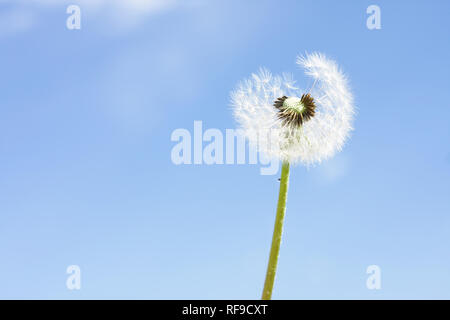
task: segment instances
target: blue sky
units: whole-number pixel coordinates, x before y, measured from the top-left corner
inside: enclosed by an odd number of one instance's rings
[[[279,175],[261,176],[258,165],[174,165],[171,160],[171,133],[178,128],[193,130],[194,119],[203,121],[203,128],[235,128],[228,95],[240,80],[264,65],[275,73],[291,71],[301,84],[306,81],[294,63],[298,53],[321,51],[338,61],[350,78],[358,109],[353,135],[340,155],[310,170],[300,166],[292,168],[285,227],[273,299],[415,299],[450,298],[450,122],[449,63],[450,49],[448,19],[449,1],[167,1],[70,1],[81,6],[81,30],[66,29],[68,2],[47,0],[27,1],[0,0],[0,298],[81,299],[105,298],[170,299],[259,299],[262,290],[275,214]],[[381,30],[366,29],[366,8],[373,3],[381,8]],[[66,267],[77,264],[81,269],[81,290],[66,289]],[[381,290],[366,289],[366,267],[377,264],[381,269]]]

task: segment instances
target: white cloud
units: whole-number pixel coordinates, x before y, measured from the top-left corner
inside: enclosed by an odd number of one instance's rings
[[[346,175],[350,167],[350,158],[346,155],[341,153],[331,159],[326,161],[323,163],[312,169],[315,174],[316,180],[320,183],[326,184],[334,182]]]
[[[26,31],[32,27],[35,21],[34,14],[30,11],[25,9],[19,8],[13,8],[4,11],[0,13],[0,36],[14,35],[22,32]]]
[[[136,0],[120,1],[116,0],[115,2],[117,7],[136,12],[140,12],[147,13],[156,12],[168,9],[172,7],[176,4],[176,0]],[[106,1],[103,2],[106,3]]]
[[[37,21],[38,13],[43,10],[56,9],[61,8],[61,14],[66,15],[65,7],[72,4],[79,5],[81,10],[82,17],[87,14],[101,24],[105,23],[111,28],[114,33],[118,31],[126,31],[137,26],[147,17],[154,14],[162,13],[174,8],[178,5],[186,3],[179,0],[0,0],[0,4],[5,4],[9,7],[9,11],[1,15],[0,27],[3,29],[0,33],[14,33],[17,31],[24,31],[30,28]]]
[[[47,6],[66,6],[70,4],[75,4],[85,8],[104,9],[124,10],[129,12],[145,14],[158,12],[159,11],[173,7],[180,0],[3,0],[2,3],[14,3],[22,5]]]

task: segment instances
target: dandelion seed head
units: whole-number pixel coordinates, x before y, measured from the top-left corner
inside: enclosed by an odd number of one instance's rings
[[[270,158],[277,158],[281,160],[308,165],[320,162],[332,156],[342,149],[351,132],[354,113],[353,97],[348,86],[348,80],[334,61],[319,53],[312,53],[297,58],[297,64],[304,69],[306,75],[314,80],[314,86],[307,92],[298,88],[292,75],[287,73],[281,75],[272,75],[268,69],[263,68],[249,78],[241,82],[231,95],[234,117],[251,145]]]

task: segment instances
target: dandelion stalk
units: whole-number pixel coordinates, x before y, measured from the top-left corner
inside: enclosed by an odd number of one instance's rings
[[[280,185],[277,209],[272,241],[268,265],[266,275],[264,287],[262,297],[263,300],[270,300],[272,295],[277,266],[280,247],[281,243],[284,220],[286,208],[287,196],[289,180],[289,168],[290,170],[289,162],[285,161],[282,166]]]

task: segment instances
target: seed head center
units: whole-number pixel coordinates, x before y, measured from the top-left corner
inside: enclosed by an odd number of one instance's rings
[[[291,97],[283,96],[277,99],[274,103],[274,107],[278,110],[278,118],[283,121],[284,125],[290,126],[294,128],[298,128],[302,126],[304,122],[309,121],[315,115],[315,111],[316,107],[314,99],[308,92],[307,94],[303,94],[301,98],[295,97]]]
[[[304,111],[305,107],[300,98],[296,97],[290,97],[283,101],[283,107],[287,109],[287,110],[291,110],[297,112],[297,113],[301,113]]]

